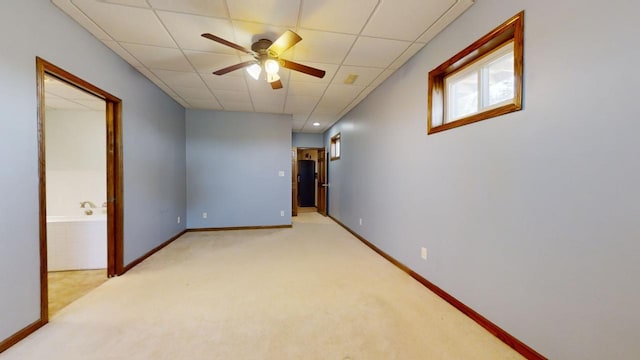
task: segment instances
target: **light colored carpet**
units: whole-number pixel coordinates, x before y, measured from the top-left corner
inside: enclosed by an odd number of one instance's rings
[[[47,325],[0,356],[0,360],[51,359],[141,359],[354,359],[517,359],[522,358],[499,340],[364,245],[332,221],[316,213],[298,215],[292,229],[285,229],[188,233],[123,276],[112,279],[65,308]]]
[[[67,306],[74,301],[85,295],[103,283],[107,280],[107,273],[106,269],[99,269],[95,270],[84,270],[64,271],[48,272],[48,304],[49,318],[53,318],[61,309]]]

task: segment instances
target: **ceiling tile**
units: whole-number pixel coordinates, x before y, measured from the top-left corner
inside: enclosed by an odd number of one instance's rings
[[[207,87],[203,85],[204,86],[200,88],[186,87],[173,87],[172,89],[181,97],[185,99],[214,100],[213,95]]]
[[[111,40],[103,40],[103,43],[118,55],[134,67],[143,66],[140,62],[125,50],[120,44],[115,41]]]
[[[375,88],[373,87],[368,87],[364,89],[363,90],[358,96],[355,101],[355,103],[358,103],[365,99]]]
[[[384,71],[370,84],[370,87],[374,88],[379,86],[380,85],[391,75],[396,71],[393,69],[389,69]]]
[[[283,113],[286,97],[286,91],[283,89],[274,90],[269,88],[267,91],[253,92],[251,94],[252,102],[254,106],[255,111],[259,112],[272,113]]]
[[[313,127],[313,122],[317,122],[321,124],[320,129],[326,128],[338,120],[340,118],[336,115],[322,114],[317,114],[313,113],[307,120],[305,124],[304,131],[317,131],[318,127]]]
[[[196,70],[197,72],[213,76],[213,72],[235,64],[240,63],[240,58],[236,55],[225,54],[206,52],[186,51],[185,49],[184,53]],[[242,69],[239,69],[234,72],[242,71]]]
[[[330,82],[333,78],[335,74],[338,69],[339,65],[335,64],[320,63],[310,62],[299,62],[305,65],[317,68],[325,71],[326,73],[323,78],[319,78],[302,73],[297,71],[289,70],[290,76],[292,81],[301,82],[323,83],[325,84]]]
[[[310,29],[355,34],[359,34],[365,24],[371,15],[378,2],[377,0],[353,0],[349,1],[339,0],[325,0],[323,1],[307,1],[303,2],[300,23],[300,27]]]
[[[453,21],[471,6],[472,6],[475,0],[458,0],[454,6],[453,6],[433,24],[429,27],[427,31],[417,40],[420,42],[427,43],[445,28],[449,24]]]
[[[354,83],[351,85],[360,86],[367,86],[373,82],[384,70],[383,68],[362,67],[350,66],[345,66],[340,67],[334,78],[332,82],[339,84],[343,84],[347,77],[353,74],[358,76]]]
[[[231,18],[237,20],[250,21],[264,23],[268,23],[279,26],[296,27],[300,5],[300,0],[234,0],[232,1],[227,1]]]
[[[52,96],[47,96],[45,99],[45,108],[49,109],[64,110],[77,110],[88,111],[89,109],[83,105],[80,104],[74,101],[68,100],[63,98]]]
[[[162,86],[166,86],[159,77],[149,70],[145,68],[140,66],[141,67],[136,67],[137,70],[153,82],[156,83],[160,83],[164,85]]]
[[[252,103],[248,92],[231,91],[223,90],[214,91],[214,95],[223,106],[229,103]]]
[[[106,105],[105,101],[101,99],[96,98],[94,99],[79,99],[73,100],[76,102],[87,107],[88,108],[95,111],[103,111],[106,109]]]
[[[189,50],[207,51],[231,54],[236,54],[237,51],[229,47],[200,36],[204,33],[209,33],[225,39],[232,42],[235,42],[231,25],[231,21],[227,19],[218,19],[209,17],[158,11],[158,15],[181,49]]]
[[[279,103],[258,101],[254,101],[253,104],[254,104],[254,108],[256,112],[269,113],[275,113],[279,114],[283,113],[284,108],[283,104]]]
[[[312,114],[311,113],[321,98],[322,97],[308,96],[295,96],[289,95],[286,100],[284,112],[286,113],[306,115]]]
[[[222,107],[223,105],[223,110],[228,111],[236,111],[253,112],[254,110],[253,106],[251,102],[241,102],[227,101],[225,102],[221,102]]]
[[[301,62],[315,62],[324,63],[341,64],[356,39],[356,35],[350,35],[333,33],[302,29],[298,33],[303,39],[295,47],[294,55],[292,59]]]
[[[176,45],[173,41],[152,10],[98,2],[91,0],[74,0],[74,4],[115,40],[133,43],[169,47],[175,47]]]
[[[353,102],[346,106],[343,110],[339,115],[339,117],[343,117],[345,115],[353,108],[359,103],[365,99],[374,89],[373,87],[367,87],[359,94]]]
[[[188,104],[185,100],[184,100],[180,98],[173,98],[176,102],[185,108],[185,109],[190,108],[189,102]]]
[[[314,114],[324,114],[337,115],[357,97],[365,88],[360,86],[337,84],[331,84],[327,90],[324,96],[315,109]]]
[[[292,119],[295,125],[296,123],[299,124],[304,125],[308,118],[308,116],[304,115],[305,116],[301,115],[294,114],[293,116],[292,114]]]
[[[149,2],[154,9],[167,10],[213,17],[228,17],[228,12],[225,4],[225,0],[182,0],[178,1],[174,0],[149,0]]]
[[[404,53],[397,58],[389,67],[389,68],[394,69],[398,69],[425,46],[425,44],[423,43],[413,43],[406,49]]]
[[[292,124],[292,131],[295,132],[301,132],[304,130],[302,130],[304,126],[304,122],[298,122],[294,121]]]
[[[137,70],[143,74],[148,78],[157,86],[168,95],[183,106],[188,108],[188,104],[179,96],[163,81],[157,76],[146,68],[136,67]]]
[[[46,93],[59,97],[64,98],[79,98],[83,95],[79,94],[82,91],[61,81],[54,80],[52,81],[45,81],[45,89]]]
[[[455,4],[456,0],[396,0],[392,1],[383,1],[370,20],[361,35],[410,41],[415,41],[453,5]]]
[[[323,98],[318,104],[314,110],[311,115],[319,115],[331,117],[337,117],[342,111],[350,102],[345,102],[339,101],[339,103],[333,102],[335,101],[330,101],[325,98]]]
[[[407,49],[411,43],[404,41],[382,39],[366,37],[359,37],[344,62],[345,65],[367,66],[385,68],[387,67]]]
[[[172,71],[164,70],[152,69],[152,72],[167,85],[170,87],[182,87],[201,88],[206,87],[201,78],[198,74],[192,72],[188,72]]]
[[[52,0],[53,3],[77,22],[86,29],[97,38],[101,40],[112,39],[106,32],[99,27],[95,23],[68,0]]]
[[[250,50],[253,43],[261,39],[266,39],[274,41],[288,29],[287,27],[276,26],[268,24],[240,21],[235,20],[232,22],[236,43]],[[284,53],[285,58],[291,54],[288,51]]]
[[[103,2],[115,4],[125,5],[137,7],[148,8],[149,6],[145,0],[103,0]]]
[[[203,79],[206,84],[210,89],[215,90],[220,90],[241,91],[248,92],[245,79],[244,77],[236,76],[226,76],[228,75],[219,76],[211,74],[212,75],[203,74]]]
[[[306,96],[321,97],[329,84],[317,82],[305,82],[293,81],[293,76],[288,85],[288,95],[299,96]]]
[[[221,110],[223,109],[221,105],[214,99],[213,100],[191,99],[187,99],[188,104],[192,107],[197,109],[216,110]]]
[[[138,60],[144,64],[147,68],[156,69],[180,71],[193,71],[193,68],[179,49],[164,48],[151,46],[122,43],[121,44],[124,48]]]
[[[283,89],[279,89],[275,90],[269,87],[269,91],[251,92],[252,101],[257,102],[255,101],[264,102],[273,102],[281,104],[283,108],[285,102],[287,93]]]

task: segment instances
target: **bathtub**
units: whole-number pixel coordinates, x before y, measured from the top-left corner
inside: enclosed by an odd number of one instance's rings
[[[95,214],[94,215],[66,216],[47,216],[47,236],[48,270],[53,271],[91,269],[101,269],[107,267],[107,241],[106,214]]]

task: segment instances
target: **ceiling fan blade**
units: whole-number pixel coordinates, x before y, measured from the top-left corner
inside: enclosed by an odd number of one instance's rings
[[[270,83],[273,90],[278,89],[284,88],[283,87],[282,82],[279,80],[275,81]]]
[[[201,36],[211,40],[230,47],[235,49],[246,53],[250,55],[255,56],[254,52],[241,46],[221,38],[216,36],[209,33],[202,33]]]
[[[292,70],[298,71],[306,74],[320,78],[324,78],[326,71],[304,65],[292,61],[281,59],[281,65],[285,68]]]
[[[254,60],[249,60],[251,61],[247,61],[230,66],[213,72],[213,74],[218,75],[223,75],[236,70],[250,66],[256,63],[258,63]]]
[[[287,30],[286,32],[281,35],[278,39],[271,44],[267,50],[269,55],[273,57],[277,57],[281,56],[284,52],[299,42],[302,38],[297,34],[291,30]]]

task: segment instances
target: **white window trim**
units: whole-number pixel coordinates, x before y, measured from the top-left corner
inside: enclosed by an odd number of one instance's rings
[[[474,62],[468,66],[459,70],[456,72],[445,77],[445,89],[444,124],[448,123],[489,110],[497,108],[513,102],[514,96],[501,102],[488,106],[483,105],[487,102],[488,93],[487,89],[488,83],[484,69],[496,60],[510,53],[515,57],[514,48],[514,40],[508,42]],[[451,96],[445,95],[451,92],[451,87],[458,79],[466,77],[475,72],[478,77],[478,102],[477,111],[472,113],[450,118],[449,116],[453,113],[452,106]]]

